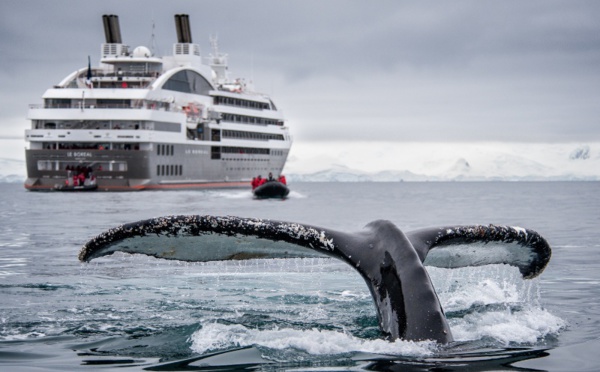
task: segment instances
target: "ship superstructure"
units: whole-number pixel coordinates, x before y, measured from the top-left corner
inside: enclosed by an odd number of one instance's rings
[[[246,186],[253,176],[266,173],[280,174],[285,164],[292,141],[282,114],[267,95],[256,92],[242,79],[231,79],[228,72],[227,56],[219,52],[217,40],[211,37],[211,51],[207,63],[203,63],[199,45],[193,43],[188,15],[175,15],[175,22],[178,42],[174,44],[172,56],[156,57],[148,47],[140,46],[132,50],[122,42],[118,16],[104,15],[103,20],[106,42],[101,45],[101,59],[98,67],[86,66],[72,73],[43,94],[43,104],[30,106],[28,117],[31,121],[31,129],[26,130],[26,139],[29,143],[26,155],[28,177],[24,186],[30,190],[47,190],[79,183],[97,185],[98,190],[132,190],[178,188]]]

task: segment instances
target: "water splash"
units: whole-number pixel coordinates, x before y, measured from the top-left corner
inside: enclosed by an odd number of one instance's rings
[[[539,279],[523,280],[517,268],[506,265],[489,265],[482,267],[473,267],[458,269],[446,269],[428,268],[447,316],[456,341],[475,341],[491,339],[503,346],[514,345],[532,345],[549,336],[556,335],[567,326],[565,321],[543,309],[541,303],[540,284]]]
[[[390,342],[380,339],[361,339],[346,333],[319,329],[299,330],[287,328],[283,329],[258,330],[248,328],[242,325],[227,325],[216,323],[209,323],[190,337],[192,351],[203,354],[209,351],[256,345],[277,350],[292,349],[302,351],[312,355],[326,355],[345,354],[349,352],[365,352],[379,354],[422,356],[433,355],[438,346],[435,342],[415,342],[398,340],[394,342]]]

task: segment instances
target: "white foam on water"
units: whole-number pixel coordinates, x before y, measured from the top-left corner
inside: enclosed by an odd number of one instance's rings
[[[450,326],[456,341],[474,341],[492,339],[503,345],[534,344],[548,336],[556,335],[567,326],[565,321],[542,308],[539,280],[524,280],[516,268],[505,265],[488,265],[481,267],[453,269],[428,268],[442,305],[449,317]],[[293,349],[315,355],[355,352],[418,356],[434,354],[438,345],[433,342],[417,343],[399,340],[393,343],[380,339],[361,339],[342,331],[282,328],[261,330],[246,327],[242,325],[226,325],[215,323],[207,323],[191,337],[192,349],[198,353],[254,345],[280,350]],[[342,289],[324,295],[341,302],[354,301],[369,295],[365,292]],[[321,307],[300,308],[301,319],[325,319],[333,315]]]
[[[21,334],[15,334],[7,335],[1,338],[0,339],[3,341],[22,341],[29,340],[35,338],[42,338],[48,336],[44,333],[35,331],[34,332],[30,332]]]
[[[207,193],[211,199],[215,198],[230,199],[252,199],[253,195],[248,186],[248,189],[232,190],[209,190]]]
[[[394,342],[389,342],[382,339],[361,339],[343,332],[313,329],[308,330],[284,329],[261,330],[248,328],[242,325],[227,325],[216,323],[208,323],[190,337],[192,344],[191,348],[194,352],[203,353],[210,351],[226,349],[234,347],[257,346],[280,350],[287,349],[295,349],[314,355],[327,355],[344,354],[350,352],[362,352],[382,354],[421,356],[428,356],[433,354],[438,346],[435,342],[414,342],[398,340]]]
[[[485,338],[492,338],[506,345],[513,344],[534,344],[548,335],[556,335],[567,326],[565,321],[551,314],[547,311],[539,308],[530,308],[515,312],[508,308],[504,311],[494,311],[490,312],[469,314],[451,325],[452,332],[457,341],[462,341],[477,340]]]
[[[306,195],[294,190],[291,190],[289,194],[288,193],[288,198],[298,199],[302,199],[307,198],[307,195]]]

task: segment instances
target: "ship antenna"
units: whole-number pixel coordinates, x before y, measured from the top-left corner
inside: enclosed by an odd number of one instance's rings
[[[218,41],[218,35],[212,36],[214,35],[210,35],[210,38],[209,38],[211,46],[213,57],[214,58],[216,59],[219,58]]]
[[[150,44],[150,48],[153,56],[156,55],[157,55],[158,52],[156,44],[155,33],[155,21],[153,17],[152,22],[152,24]]]

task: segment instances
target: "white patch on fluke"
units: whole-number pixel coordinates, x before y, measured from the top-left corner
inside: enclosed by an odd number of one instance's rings
[[[512,229],[516,231],[519,235],[521,234],[527,237],[527,233],[526,229],[521,227],[515,226],[511,226]]]

